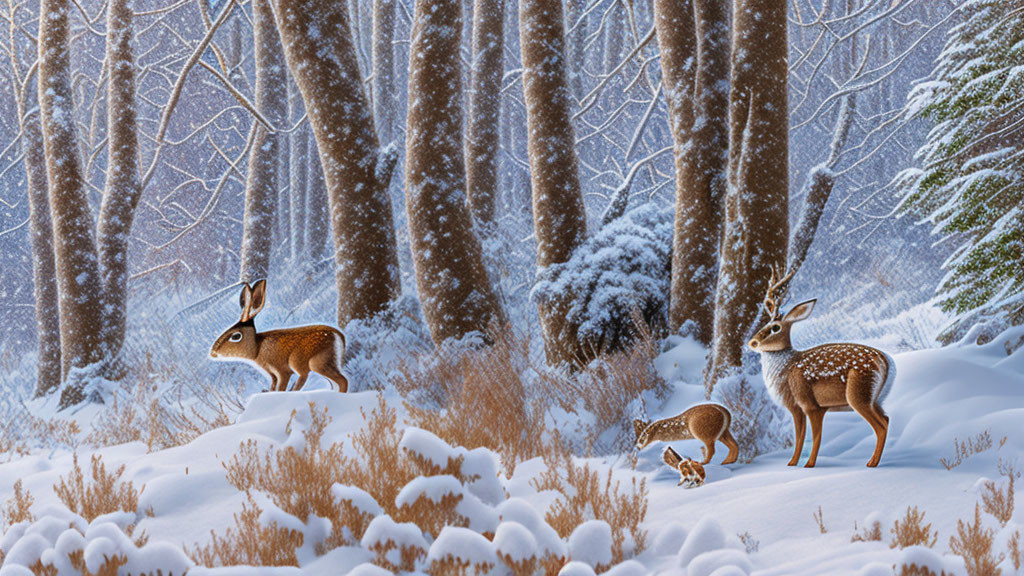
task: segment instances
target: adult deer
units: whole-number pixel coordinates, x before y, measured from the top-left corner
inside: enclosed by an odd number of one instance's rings
[[[889,419],[880,405],[891,388],[896,371],[892,358],[880,350],[859,344],[840,343],[826,344],[802,351],[793,349],[790,337],[792,325],[809,317],[817,300],[810,300],[796,305],[783,317],[780,312],[785,286],[794,273],[783,276],[773,269],[763,304],[770,320],[749,342],[749,347],[761,354],[762,371],[766,386],[773,399],[791,412],[795,427],[795,444],[793,456],[787,465],[793,466],[798,463],[804,441],[806,420],[810,419],[813,445],[806,467],[814,467],[820,446],[823,417],[827,411],[852,408],[870,424],[876,434],[876,447],[867,467],[874,467],[879,464],[887,434]]]

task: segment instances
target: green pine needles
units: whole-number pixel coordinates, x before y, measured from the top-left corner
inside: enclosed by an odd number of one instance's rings
[[[905,194],[901,212],[921,217],[934,224],[934,232],[960,244],[945,265],[948,272],[940,287],[943,309],[960,314],[973,313],[959,320],[1009,313],[1018,323],[1024,319],[1024,176],[1024,0],[969,0],[963,7],[964,21],[950,30],[948,40],[929,79],[918,84],[908,98],[906,117],[924,117],[936,123],[916,156],[922,167],[904,170],[895,181]]]

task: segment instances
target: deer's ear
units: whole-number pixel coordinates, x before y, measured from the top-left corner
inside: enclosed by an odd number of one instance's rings
[[[248,283],[244,283],[239,298],[239,303],[241,310],[241,321],[246,321],[252,305],[252,290]]]
[[[249,315],[249,319],[253,318],[263,309],[266,302],[266,279],[262,279],[254,284],[252,291],[252,303]]]
[[[684,460],[670,447],[667,447],[664,451],[662,456],[664,462],[672,468],[677,469],[679,464]]]
[[[796,305],[787,313],[783,319],[784,322],[795,322],[804,320],[809,317],[816,303],[816,299],[812,299]]]
[[[639,437],[647,426],[649,424],[642,420],[638,419],[634,419],[632,423],[634,431],[636,436]]]

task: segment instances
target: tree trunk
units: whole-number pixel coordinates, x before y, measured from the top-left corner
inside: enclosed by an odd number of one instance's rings
[[[504,11],[500,1],[488,0],[476,0],[473,45],[473,61],[469,102],[469,126],[466,147],[467,191],[471,209],[477,223],[488,225],[493,223],[497,198],[498,156],[500,141],[501,82],[504,70],[503,17]]]
[[[345,4],[328,0],[273,0],[288,63],[301,90],[312,129],[316,137],[328,191],[338,290],[338,323],[343,326],[353,319],[370,317],[385,309],[400,292],[398,263],[391,205],[388,190],[397,157],[394,149],[380,150],[369,105],[363,88]]]
[[[393,45],[396,9],[395,0],[375,0],[373,12],[372,54],[373,66],[373,76],[372,87],[374,114],[378,137],[383,142],[391,142],[394,137],[394,121],[396,109],[394,82],[394,56]]]
[[[627,20],[626,10],[621,0],[612,0],[607,17],[604,22],[605,27],[604,34],[604,44],[602,53],[603,59],[602,72],[608,74],[617,67],[620,62],[624,42],[627,36],[626,32]]]
[[[57,279],[52,245],[54,240],[50,211],[43,138],[37,110],[28,111],[28,105],[34,106],[37,90],[28,82],[25,94],[19,92],[17,105],[20,123],[30,211],[30,231],[35,299],[36,334],[38,344],[37,379],[34,396],[39,397],[50,393],[60,387],[62,377],[61,358],[61,342]]]
[[[330,233],[330,212],[328,208],[328,195],[323,168],[316,152],[317,148],[315,140],[311,138],[307,145],[310,152],[310,164],[307,170],[308,174],[306,213],[306,229],[305,240],[308,260],[313,263],[319,262],[327,253],[328,244]]]
[[[53,227],[56,271],[58,280],[62,354],[62,374],[67,383],[61,395],[60,406],[65,407],[79,403],[83,398],[84,378],[69,378],[71,371],[99,363],[106,358],[106,347],[100,335],[104,324],[102,286],[92,217],[86,197],[73,119],[74,110],[71,86],[68,19],[70,8],[69,0],[42,0],[40,7],[38,87],[50,197],[50,205]]]
[[[97,231],[105,308],[106,325],[111,357],[115,357],[120,353],[125,337],[128,300],[128,251],[134,217],[142,192],[138,168],[138,144],[135,95],[135,65],[132,47],[133,29],[133,12],[130,0],[111,0],[108,11],[106,50],[109,73],[107,84],[108,165],[105,191],[101,205]]]
[[[249,158],[246,183],[244,225],[241,254],[240,281],[251,283],[268,277],[278,192],[279,135],[270,133],[264,125],[258,125]],[[255,106],[274,127],[282,127],[287,116],[287,80],[279,34],[274,25],[274,16],[269,0],[253,0],[254,55],[256,71]]]
[[[474,233],[465,194],[465,163],[462,144],[462,107],[460,49],[462,14],[461,0],[416,0],[410,53],[415,55],[410,65],[406,153],[407,209],[418,291],[425,319],[435,343],[439,344],[450,338],[460,338],[474,331],[486,333],[492,324],[504,322],[504,314],[495,296],[483,261],[480,243]]]
[[[713,359],[707,384],[710,393],[717,378],[730,369],[740,366],[746,341],[759,317],[759,308],[772,267],[785,265],[789,231],[788,209],[787,6],[785,0],[738,0],[734,12],[730,122],[729,178],[726,202],[726,220],[717,290]]]
[[[709,345],[713,336],[715,291],[718,267],[718,252],[723,218],[722,208],[728,165],[728,103],[729,55],[728,5],[717,0],[657,0],[655,4],[655,25],[658,38],[663,80],[673,137],[676,172],[676,204],[669,327],[674,333],[688,322],[687,331],[704,345]]]
[[[585,94],[583,80],[586,55],[585,50],[587,31],[586,20],[583,16],[587,6],[586,0],[566,0],[567,18],[566,22],[568,51],[568,71],[573,98],[577,101],[581,100]]]
[[[290,225],[290,257],[293,263],[298,263],[306,257],[305,236],[305,227],[309,168],[311,164],[309,143],[311,137],[307,130],[307,126],[304,122],[289,135],[290,161],[289,167]],[[291,121],[296,122],[301,118],[303,111],[301,96],[293,82],[289,82],[289,104]]]
[[[586,217],[581,190],[570,110],[570,96],[565,65],[564,32],[561,0],[520,0],[520,32],[523,68],[524,95],[527,111],[528,139],[535,231],[537,239],[537,264],[540,269],[567,261],[586,236]],[[576,340],[576,329],[565,318],[565,311],[541,304],[539,311],[545,338],[546,355],[550,363],[575,362],[581,359],[582,355]]]

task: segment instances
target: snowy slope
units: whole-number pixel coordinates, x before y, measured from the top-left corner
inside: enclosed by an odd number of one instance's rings
[[[707,485],[690,491],[676,486],[677,475],[660,463],[661,446],[655,445],[641,454],[637,470],[649,480],[648,551],[610,572],[618,575],[656,573],[695,576],[701,574],[891,574],[891,567],[913,559],[963,575],[962,563],[948,554],[948,542],[957,519],[971,517],[983,478],[998,479],[998,459],[1020,462],[1024,449],[1024,350],[1008,356],[1000,338],[988,345],[912,352],[895,356],[899,375],[886,405],[892,424],[881,467],[866,469],[874,441],[869,426],[854,413],[832,413],[827,416],[817,469],[788,468],[789,448],[760,457],[751,464],[709,465]],[[223,465],[246,439],[257,438],[262,446],[299,444],[309,419],[309,402],[327,407],[333,419],[324,437],[341,441],[363,424],[360,409],[369,411],[377,402],[374,392],[340,395],[323,389],[306,392],[255,394],[236,423],[212,431],[183,446],[151,453],[138,443],[100,449],[108,466],[126,465],[125,479],[146,487],[140,498],[140,510],[152,509],[153,517],[142,517],[137,526],[149,535],[152,557],[162,562],[184,562],[173,550],[206,542],[212,529],[221,534],[241,508],[243,496],[225,481]],[[6,500],[19,477],[36,498],[35,516],[68,517],[50,487],[72,466],[70,452],[32,454],[0,465],[0,498]],[[690,342],[682,342],[658,359],[658,370],[672,379],[677,392],[658,416],[671,414],[702,397],[699,375],[703,353]],[[935,550],[890,550],[888,529],[909,505],[919,506],[940,535]],[[304,556],[301,574],[342,574],[371,559],[366,549],[341,547],[322,557]],[[538,459],[521,464],[503,489],[541,516],[554,497],[549,493],[537,493],[528,481],[544,467]],[[952,457],[954,438],[964,439],[989,429],[995,446],[948,471],[938,459]],[[588,524],[564,544],[575,558],[598,563],[605,551],[588,543],[601,538],[603,527]],[[850,543],[855,521],[860,527],[877,520],[882,524],[884,542]],[[445,547],[463,541],[486,556],[485,544],[456,531],[445,536]],[[628,479],[627,457],[590,461],[603,469],[613,465],[619,478]],[[528,540],[516,526],[501,528],[501,545]],[[757,551],[748,554],[737,536],[746,532],[759,543]],[[586,562],[575,562],[563,571],[567,574],[591,574]],[[700,449],[693,441],[674,444],[681,453],[695,455]],[[996,536],[998,551],[1018,523],[1013,521]],[[251,574],[295,574],[297,569],[258,569]],[[13,530],[0,544],[8,552],[19,539]],[[820,507],[827,533],[822,534],[813,516]],[[8,561],[0,571],[1,576],[19,574]],[[236,570],[195,570],[189,573],[240,573]],[[82,452],[79,459],[87,463],[89,452]]]

